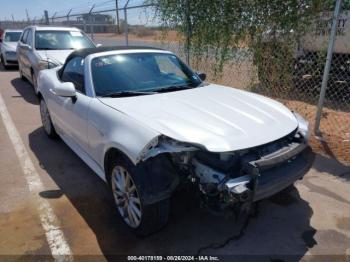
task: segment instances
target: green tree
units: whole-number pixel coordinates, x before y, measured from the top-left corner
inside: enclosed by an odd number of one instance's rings
[[[255,64],[258,65],[265,62],[266,57],[274,53],[274,59],[291,59],[275,53],[287,49],[295,43],[304,32],[307,27],[321,10],[332,10],[334,3],[328,0],[236,0],[147,0],[146,2],[157,5],[156,15],[162,23],[164,28],[174,28],[183,35],[183,40],[197,61],[214,57],[214,67],[215,73],[220,73],[225,62],[229,60],[232,49],[245,46],[252,52]],[[292,52],[286,52],[288,56]]]

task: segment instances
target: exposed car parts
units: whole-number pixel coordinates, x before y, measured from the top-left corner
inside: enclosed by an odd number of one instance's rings
[[[142,157],[143,161],[149,162],[153,161],[165,153],[169,155],[173,163],[178,169],[180,178],[188,179],[193,183],[197,185],[205,205],[216,212],[228,210],[251,203],[274,194],[280,191],[302,177],[311,166],[313,159],[313,154],[307,143],[305,136],[307,136],[306,131],[295,130],[289,135],[271,143],[253,148],[236,152],[214,153],[203,150],[193,146],[184,144],[162,137],[158,140],[154,141]]]

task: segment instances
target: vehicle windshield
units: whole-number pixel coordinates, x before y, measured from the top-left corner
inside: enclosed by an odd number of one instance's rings
[[[91,40],[83,33],[80,31],[60,31],[53,30],[49,31],[35,31],[35,48],[38,50],[60,50],[75,49],[88,48],[95,47]]]
[[[159,53],[134,53],[130,54],[122,54],[97,57],[92,60],[91,65],[92,75],[96,96],[107,96],[114,93],[128,92],[132,92],[136,94],[141,94],[168,91],[177,91],[183,89],[192,88],[200,86],[202,82],[197,75],[173,54]]]
[[[4,38],[4,42],[18,42],[21,35],[21,32],[6,32]]]

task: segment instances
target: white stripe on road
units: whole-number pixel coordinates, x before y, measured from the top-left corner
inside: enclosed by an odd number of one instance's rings
[[[72,253],[63,233],[59,226],[59,222],[52,208],[47,200],[40,197],[38,193],[44,190],[44,187],[39,175],[36,170],[32,162],[20,136],[8,111],[1,94],[0,95],[0,113],[10,139],[17,155],[25,176],[29,189],[33,194],[37,202],[38,208],[38,213],[53,257],[57,260],[72,260]]]

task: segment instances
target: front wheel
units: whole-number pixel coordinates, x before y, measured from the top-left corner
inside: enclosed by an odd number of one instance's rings
[[[26,81],[27,80],[23,74],[23,73],[20,63],[18,63],[19,77],[20,75],[21,80]]]
[[[167,223],[169,211],[170,203],[169,199],[165,199],[152,204],[145,204],[142,197],[142,189],[141,184],[147,187],[147,175],[136,166],[134,166],[125,156],[121,156],[116,159],[113,162],[110,169],[110,186],[116,207],[118,212],[126,224],[136,235],[143,236],[148,235],[157,231],[163,227]]]
[[[35,73],[33,71],[31,75],[32,80],[32,84],[34,89],[35,94],[38,95],[38,92],[37,87],[38,89],[37,82],[37,77]]]
[[[45,131],[45,132],[49,138],[55,138],[58,136],[52,123],[52,121],[46,104],[43,98],[40,101],[40,113],[43,127]]]
[[[6,69],[10,68],[7,66],[5,61],[2,55],[0,55],[1,64],[2,64],[5,69]]]

